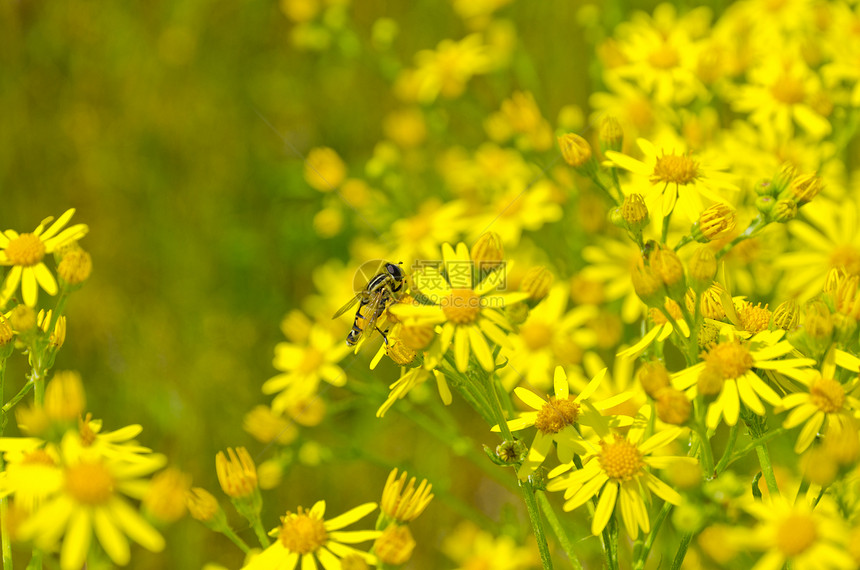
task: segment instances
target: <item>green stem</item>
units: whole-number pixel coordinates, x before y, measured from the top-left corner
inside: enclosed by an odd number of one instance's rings
[[[688,532],[683,535],[680,542],[674,559],[672,563],[671,570],[678,570],[680,569],[686,554],[688,547],[693,535]]]
[[[4,416],[4,420],[5,422],[5,417],[12,408],[33,388],[34,384],[31,382],[27,382],[16,395],[5,404],[3,405],[2,409],[2,413]]]
[[[777,428],[760,437],[755,439],[749,444],[739,451],[732,454],[731,458],[728,462],[729,465],[734,462],[746,456],[749,451],[786,432],[786,428]]]
[[[659,512],[640,552],[633,567],[636,570],[643,570],[645,566],[659,530],[662,524],[670,511],[672,507],[671,503],[665,502]]]
[[[779,496],[779,491],[775,477],[768,449],[765,443],[756,446],[756,450],[760,465],[767,484],[768,489],[772,497]]]
[[[760,213],[750,224],[743,233],[739,235],[728,244],[721,249],[716,255],[716,259],[718,260],[732,249],[737,244],[747,239],[754,237],[767,223]]]
[[[43,365],[44,353],[47,347],[42,345],[40,352],[35,356],[31,372],[31,378],[34,388],[34,401],[36,409],[44,407],[46,377],[46,372]]]
[[[244,554],[248,554],[251,549],[231,528],[227,527],[221,530],[222,535],[223,534],[234,543],[237,547],[241,549]]]
[[[617,554],[617,528],[613,518],[612,517],[602,532],[602,537],[604,545],[604,550],[609,570],[619,570],[619,566]]]
[[[27,570],[42,570],[42,560],[43,558],[42,551],[36,548],[34,548],[32,555],[27,567]]]
[[[2,557],[4,570],[12,570],[13,566],[11,547],[11,539],[8,526],[8,497],[3,497],[0,501],[0,542],[2,542]],[[0,399],[5,398],[5,381],[6,359],[0,360]],[[0,420],[0,437],[2,437],[7,421],[7,411],[4,406]],[[3,471],[5,466],[2,454],[0,454],[0,471]]]
[[[519,480],[519,486],[528,511],[529,516],[536,538],[540,555],[544,570],[552,570],[553,566],[540,515],[535,497],[535,492],[530,482]]]
[[[257,517],[252,521],[252,526],[259,542],[264,549],[270,545],[270,541],[268,536],[265,530],[259,517]]]
[[[670,222],[671,216],[673,212],[672,210],[664,215],[662,224],[661,241],[662,244],[666,244]],[[677,193],[677,188],[670,190]],[[664,192],[669,190],[668,188],[664,188]]]
[[[704,474],[707,478],[711,478],[714,474],[714,462],[713,453],[709,439],[707,435],[707,428],[705,424],[705,408],[703,399],[700,394],[696,399],[695,404],[695,412],[696,420],[695,431],[701,443],[702,451],[700,458],[702,461]]]
[[[573,543],[561,523],[545,493],[539,491],[534,494],[536,494],[541,511],[544,515],[549,525],[575,570],[582,570],[582,566],[575,553]]]
[[[715,474],[718,475],[727,467],[731,458],[738,435],[738,426],[737,423],[730,427],[729,439],[725,448],[722,456],[715,469]]]

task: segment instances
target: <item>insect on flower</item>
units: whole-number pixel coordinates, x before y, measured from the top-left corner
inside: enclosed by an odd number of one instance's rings
[[[348,346],[356,346],[365,334],[372,334],[374,329],[379,330],[387,344],[387,338],[384,332],[376,327],[376,322],[391,301],[395,299],[396,294],[402,289],[405,275],[399,264],[383,262],[381,270],[370,279],[363,290],[359,291],[352,299],[336,312],[333,318],[339,317],[359,302],[352,329],[347,335],[346,342]]]

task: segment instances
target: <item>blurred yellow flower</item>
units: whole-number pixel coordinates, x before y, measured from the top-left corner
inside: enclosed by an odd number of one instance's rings
[[[39,286],[50,295],[56,295],[58,288],[54,276],[43,262],[45,255],[52,253],[67,245],[84,237],[90,228],[84,224],[78,224],[65,228],[76,210],[70,208],[46,229],[45,226],[52,221],[52,217],[47,218],[40,223],[32,233],[19,234],[11,229],[0,233],[0,265],[11,266],[0,291],[0,307],[4,307],[20,285],[24,303],[31,308],[37,303]]]
[[[330,192],[339,188],[346,178],[347,172],[346,165],[335,150],[327,147],[319,147],[309,150],[304,162],[304,176],[307,183],[313,188],[321,192]]]
[[[415,97],[417,101],[428,104],[440,96],[450,99],[458,97],[462,94],[469,80],[475,75],[489,72],[491,65],[491,58],[480,34],[472,34],[459,41],[447,39],[440,42],[435,50],[424,50],[417,53],[415,57],[416,67],[413,80],[416,87]]]

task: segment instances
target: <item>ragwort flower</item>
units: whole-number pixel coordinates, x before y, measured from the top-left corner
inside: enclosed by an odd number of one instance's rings
[[[43,261],[45,255],[52,253],[64,246],[80,239],[88,233],[88,225],[78,224],[63,229],[76,211],[70,208],[46,229],[45,227],[53,218],[49,217],[42,221],[32,233],[19,234],[11,229],[0,233],[0,265],[11,266],[0,292],[0,307],[4,306],[15,292],[20,284],[24,304],[33,308],[37,302],[39,286],[50,295],[55,295],[58,290],[56,280]]]
[[[304,570],[318,567],[317,562],[326,570],[341,570],[340,559],[350,555],[358,555],[369,563],[374,563],[374,557],[370,554],[358,550],[348,545],[375,539],[382,533],[378,531],[342,531],[341,529],[357,521],[376,509],[376,503],[366,503],[330,520],[324,520],[326,505],[324,501],[319,501],[307,512],[300,506],[297,513],[288,512],[281,520],[281,525],[268,534],[277,538],[274,543],[252,559],[242,570],[293,570],[300,567]]]
[[[604,530],[618,503],[626,530],[631,537],[636,538],[640,529],[647,534],[651,529],[645,500],[651,491],[667,502],[677,505],[681,502],[680,494],[651,473],[647,468],[665,469],[680,463],[695,463],[697,459],[690,457],[659,455],[652,455],[655,451],[669,444],[685,431],[680,428],[672,428],[656,433],[643,441],[647,420],[640,415],[625,437],[615,434],[602,439],[599,450],[587,458],[583,468],[566,474],[573,467],[573,463],[564,464],[551,471],[547,491],[564,491],[565,502],[564,511],[571,511],[581,506],[595,496],[599,497],[591,528],[593,534],[598,535]]]
[[[486,371],[493,371],[495,364],[487,337],[497,345],[508,346],[505,330],[512,328],[499,310],[511,303],[521,301],[527,297],[528,293],[499,293],[496,288],[505,283],[509,263],[489,273],[479,282],[475,283],[474,273],[476,269],[465,244],[459,243],[455,251],[449,244],[443,244],[444,276],[435,266],[427,266],[413,276],[416,288],[433,303],[427,305],[398,303],[390,310],[396,317],[404,319],[405,323],[434,323],[442,325],[440,347],[443,354],[454,344],[454,361],[459,372],[466,372],[471,353]]]

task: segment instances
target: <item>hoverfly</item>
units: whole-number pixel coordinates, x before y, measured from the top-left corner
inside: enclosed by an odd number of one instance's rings
[[[333,318],[337,318],[358,303],[353,326],[346,339],[347,346],[356,346],[365,333],[372,334],[374,329],[379,330],[376,325],[377,320],[385,310],[388,304],[395,298],[395,294],[402,289],[405,275],[399,264],[384,262],[381,271],[371,278],[363,290],[357,293],[354,298],[342,307],[334,314]],[[384,332],[380,330],[383,337],[387,343],[387,338]]]

